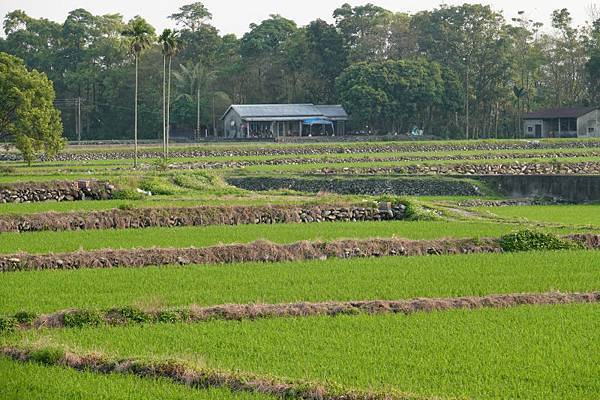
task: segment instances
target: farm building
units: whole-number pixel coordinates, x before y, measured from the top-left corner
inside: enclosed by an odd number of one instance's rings
[[[525,137],[547,138],[558,137],[600,137],[600,108],[596,107],[578,107],[570,108],[544,109],[524,115],[524,131]]]
[[[275,138],[287,136],[305,136],[328,135],[340,136],[345,134],[345,126],[348,116],[342,105],[285,104],[258,104],[256,105],[231,105],[221,118],[224,124],[225,138]]]

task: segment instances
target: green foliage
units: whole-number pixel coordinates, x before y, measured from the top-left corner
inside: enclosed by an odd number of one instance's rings
[[[122,322],[126,324],[129,323],[146,323],[151,321],[151,315],[138,308],[131,306],[124,306],[126,307],[117,308],[110,310],[110,313],[113,313],[119,316]]]
[[[145,191],[150,192],[154,195],[174,195],[180,192],[180,189],[175,186],[170,182],[169,182],[167,177],[159,176],[147,176],[140,181],[139,188]]]
[[[104,320],[101,312],[93,310],[76,310],[68,312],[64,315],[64,326],[68,328],[81,328],[87,326],[97,326],[103,323]]]
[[[15,147],[21,152],[25,160],[30,163],[41,153],[51,156],[57,153],[64,145],[62,134],[63,129],[59,111],[54,107],[55,94],[53,86],[45,74],[35,71],[28,71],[22,60],[4,53],[0,52],[0,100],[0,140],[8,140],[14,143]]]
[[[161,311],[155,316],[154,321],[160,323],[174,323],[179,322],[188,321],[190,317],[190,312],[187,310],[165,310]]]
[[[565,250],[570,250],[580,248],[576,243],[565,239],[562,239],[555,235],[549,233],[527,230],[523,230],[521,231],[501,236],[500,243],[503,250],[509,252],[532,251]]]
[[[32,312],[24,311],[20,311],[14,315],[14,319],[19,323],[31,323],[37,318],[37,314]]]
[[[188,173],[179,173],[174,175],[173,179],[175,184],[184,188],[202,191],[210,190],[213,189],[222,183],[216,175],[205,172],[197,172],[192,174]]]
[[[34,350],[30,353],[30,359],[35,362],[45,365],[50,366],[58,365],[60,361],[65,355],[63,350],[56,348],[46,348],[42,349]]]
[[[405,214],[407,220],[412,221],[431,221],[440,220],[441,216],[433,209],[425,207],[416,201],[412,200],[404,200],[403,203],[406,207]]]
[[[342,102],[353,117],[358,126],[391,131],[399,128],[403,129],[402,133],[408,132],[413,125],[418,125],[418,121],[423,119],[419,112],[448,103],[450,99],[445,99],[446,92],[440,65],[436,63],[423,60],[400,60],[402,61],[365,62],[352,65],[337,79],[337,87]]]
[[[17,329],[18,327],[18,322],[15,318],[11,317],[0,317],[0,334],[5,333],[10,333]]]
[[[118,200],[140,200],[144,198],[144,195],[136,190],[137,189],[127,188],[119,188],[119,189],[113,192],[113,199]]]
[[[119,204],[117,208],[120,210],[125,211],[131,211],[135,209],[135,205],[131,203],[122,203],[124,204]]]

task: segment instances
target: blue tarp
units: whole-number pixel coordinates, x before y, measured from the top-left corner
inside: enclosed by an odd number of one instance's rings
[[[327,119],[321,118],[308,118],[303,121],[303,124],[308,125],[333,125],[333,122]]]

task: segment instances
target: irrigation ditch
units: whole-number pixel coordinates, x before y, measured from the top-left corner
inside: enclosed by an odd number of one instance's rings
[[[32,254],[24,253],[0,256],[0,272],[39,270],[65,270],[87,268],[137,268],[153,266],[225,264],[253,262],[271,263],[310,260],[324,260],[330,258],[360,258],[392,256],[427,256],[482,253],[500,253],[506,251],[532,250],[536,248],[520,248],[520,240],[530,241],[535,245],[540,244],[544,250],[574,248],[580,248],[592,250],[600,249],[600,234],[582,234],[572,235],[562,238],[556,238],[534,233],[533,235],[517,236],[515,248],[507,248],[504,243],[506,237],[496,238],[425,240],[410,240],[398,238],[380,239],[321,241],[305,241],[289,244],[278,244],[266,241],[259,241],[248,244],[219,245],[201,248],[155,248],[82,251],[59,254]]]

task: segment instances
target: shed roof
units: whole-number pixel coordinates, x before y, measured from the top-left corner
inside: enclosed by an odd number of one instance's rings
[[[524,116],[524,119],[543,119],[566,118],[578,118],[587,114],[599,108],[597,107],[574,107],[570,108],[558,108],[544,109],[529,113]]]
[[[242,118],[264,118],[287,117],[296,117],[301,118],[315,116],[323,116],[322,112],[312,104],[260,104],[248,105],[233,105],[227,110],[226,114],[232,109],[236,111]]]
[[[315,107],[326,117],[333,120],[338,119],[347,119],[348,115],[342,105],[316,105]]]

